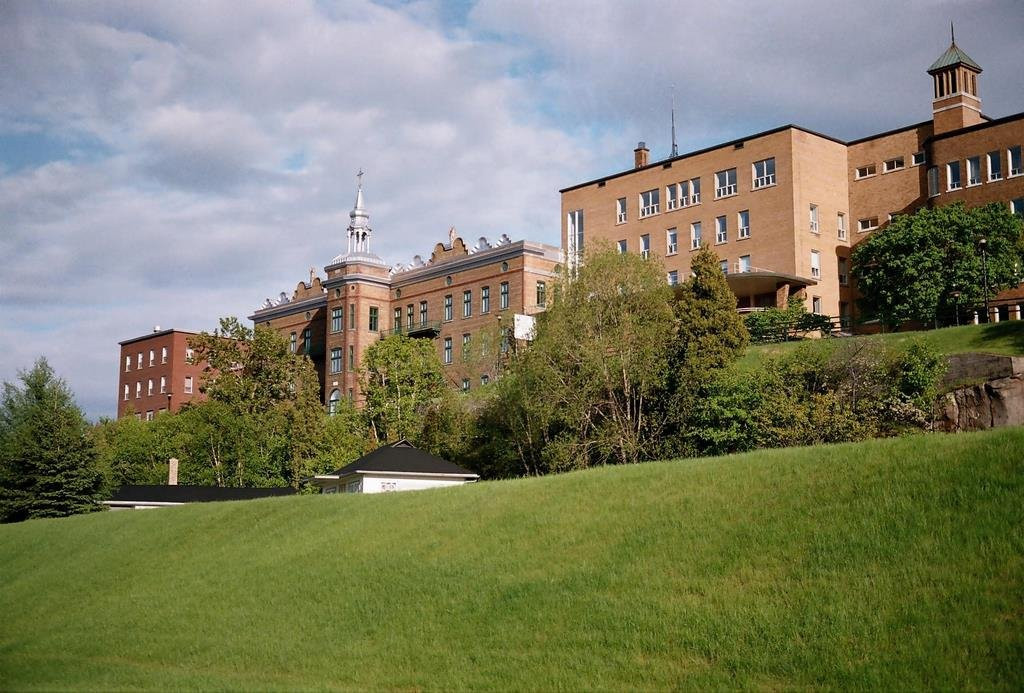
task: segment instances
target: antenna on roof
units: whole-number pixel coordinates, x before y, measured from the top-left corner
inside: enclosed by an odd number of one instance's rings
[[[671,89],[671,156],[675,158],[678,154],[678,149],[676,141],[675,123],[674,114],[674,83]]]
[[[951,34],[951,43],[955,43],[955,37],[954,30],[953,21],[950,22]]]

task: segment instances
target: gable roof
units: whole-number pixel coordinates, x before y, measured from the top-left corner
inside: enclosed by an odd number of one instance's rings
[[[983,69],[953,42],[950,46],[931,66],[927,71],[930,74],[958,64],[962,64],[968,67],[972,68],[980,73]]]
[[[245,500],[275,496],[285,496],[294,494],[295,490],[290,487],[250,488],[228,488],[205,486],[167,485],[128,485],[119,487],[108,501],[121,503],[130,502],[183,503],[224,501]]]
[[[477,477],[478,475],[450,462],[413,447],[408,441],[403,439],[393,443],[387,444],[367,454],[353,462],[325,476],[339,477],[358,472],[381,472],[427,474],[439,474],[472,477]]]

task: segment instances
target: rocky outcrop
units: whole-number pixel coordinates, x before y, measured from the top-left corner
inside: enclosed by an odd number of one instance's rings
[[[954,431],[972,431],[1004,426],[1024,425],[1024,373],[1019,372],[1008,377],[997,378],[984,383],[955,389],[943,395],[940,405],[942,410],[936,427],[941,430]]]

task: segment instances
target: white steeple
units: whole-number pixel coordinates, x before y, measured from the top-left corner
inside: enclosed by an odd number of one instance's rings
[[[362,187],[362,178],[364,173],[361,168],[357,174],[358,184],[357,194],[354,207],[350,214],[350,224],[348,228],[348,254],[370,254],[369,241],[372,231],[368,224],[369,216],[364,207]]]

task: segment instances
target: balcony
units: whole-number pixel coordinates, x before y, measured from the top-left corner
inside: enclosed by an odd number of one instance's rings
[[[390,330],[381,331],[382,338],[397,334],[404,335],[413,338],[435,338],[439,335],[441,328],[441,321],[428,321],[426,322],[419,322],[412,325],[401,326]]]

